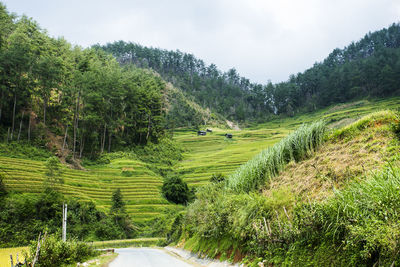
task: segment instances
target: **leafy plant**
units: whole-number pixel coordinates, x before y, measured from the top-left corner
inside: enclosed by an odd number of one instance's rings
[[[176,176],[171,176],[166,178],[165,179],[162,188],[162,193],[163,195],[167,200],[177,204],[181,204],[186,205],[188,202],[190,198],[190,191],[188,187],[186,182],[183,181],[180,177]]]
[[[45,267],[60,266],[64,264],[69,264],[83,261],[89,257],[94,256],[100,253],[86,243],[73,240],[66,242],[62,241],[54,235],[46,235],[43,242],[41,240],[41,246],[40,253],[38,259],[37,265],[34,266]],[[29,255],[27,255],[28,261],[32,262],[36,254],[37,242],[32,242],[29,248]]]
[[[58,158],[54,156],[50,157],[49,157],[45,164],[46,169],[45,174],[45,178],[44,182],[46,186],[54,187],[55,185],[64,183],[64,180],[62,176],[63,172],[62,167],[60,163]]]

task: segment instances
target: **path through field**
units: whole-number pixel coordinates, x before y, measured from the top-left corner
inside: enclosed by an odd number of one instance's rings
[[[194,266],[183,261],[171,255],[160,249],[152,248],[124,248],[120,249],[116,249],[116,251],[119,255],[114,261],[109,264],[109,267],[157,267],[161,266],[166,267],[189,267]]]

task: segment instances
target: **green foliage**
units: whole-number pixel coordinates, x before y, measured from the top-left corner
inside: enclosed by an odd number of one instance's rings
[[[228,188],[237,192],[249,192],[257,189],[262,186],[272,178],[277,175],[284,166],[292,160],[299,161],[308,157],[319,147],[323,141],[325,135],[326,129],[325,123],[322,120],[308,125],[303,125],[293,133],[289,135],[273,146],[266,149],[249,161],[238,168],[236,172],[231,175],[227,180],[227,188]]]
[[[336,254],[345,265],[372,265],[378,262],[383,265],[389,265],[400,262],[397,251],[399,247],[400,233],[398,225],[400,206],[399,192],[400,184],[400,167],[389,167],[381,172],[373,174],[365,181],[355,183],[343,191],[338,191],[334,197],[325,202],[306,205],[299,207],[296,224],[300,232],[296,238],[302,246],[312,246],[316,248],[328,244],[332,246],[341,245]],[[299,251],[293,251],[293,255]]]
[[[214,183],[218,183],[222,182],[226,180],[226,176],[220,173],[215,173],[217,174],[212,174],[211,179],[210,177],[210,182]]]
[[[112,201],[112,205],[110,209],[110,214],[111,218],[115,223],[115,224],[124,235],[119,238],[119,239],[124,238],[132,238],[136,236],[136,230],[129,216],[126,211],[125,206],[120,188],[118,188],[113,192],[111,200]]]
[[[33,21],[24,16],[17,18],[13,15],[9,15],[3,6],[0,10],[3,24],[0,40],[0,127],[0,133],[2,140],[17,142],[27,142],[42,147],[49,145],[59,149],[61,140],[53,137],[62,135],[67,137],[64,146],[67,150],[72,150],[72,161],[77,157],[87,156],[94,159],[103,153],[149,142],[157,142],[164,134],[164,125],[165,115],[163,99],[167,84],[153,72],[136,68],[121,68],[114,58],[103,51],[92,48],[85,49],[74,47],[63,39],[53,39]]]
[[[177,204],[181,204],[186,205],[188,202],[190,198],[190,191],[188,187],[186,182],[185,182],[179,177],[174,175],[166,178],[165,177],[164,182],[162,188],[162,193],[165,198],[169,201]]]
[[[125,204],[122,198],[120,187],[113,192],[111,202],[112,200],[112,204],[110,212],[112,213],[115,212],[125,212]]]
[[[99,252],[85,243],[73,240],[66,242],[62,241],[54,235],[46,235],[43,243],[41,243],[41,247],[39,256],[37,266],[42,267],[62,266],[64,264],[68,264],[86,261],[84,260],[88,258],[99,254]],[[29,254],[28,261],[32,262],[34,257],[36,253],[37,242],[32,242],[29,248]]]
[[[0,199],[7,194],[6,185],[5,187],[4,180],[4,175],[1,171],[0,169]]]
[[[393,122],[391,126],[393,131],[395,133],[399,140],[400,140],[400,111],[397,111],[396,115],[396,119],[394,123]]]
[[[58,158],[54,156],[50,157],[49,157],[45,164],[46,169],[45,174],[44,184],[50,187],[54,187],[58,184],[60,184],[64,183],[64,180],[62,176],[63,172],[62,167],[60,163]]]
[[[126,214],[119,212],[108,216],[104,213],[98,210],[93,202],[85,202],[75,199],[66,199],[58,192],[47,187],[42,194],[21,194],[11,193],[0,199],[0,236],[1,246],[19,246],[26,245],[31,240],[35,240],[40,232],[46,231],[49,233],[55,233],[59,234],[61,230],[62,210],[62,205],[65,201],[68,205],[68,227],[67,234],[68,238],[75,238],[86,241],[117,239],[132,237],[137,234]]]
[[[177,142],[170,138],[163,138],[157,143],[150,143],[145,146],[136,146],[133,150],[139,159],[145,162],[160,165],[168,166],[172,166],[183,159],[183,155],[182,154],[184,150]]]
[[[0,155],[9,157],[14,158],[19,158],[32,159],[44,161],[48,159],[51,155],[51,152],[50,152],[46,149],[30,145],[30,144],[19,143],[15,142],[11,142],[9,143],[0,143]]]

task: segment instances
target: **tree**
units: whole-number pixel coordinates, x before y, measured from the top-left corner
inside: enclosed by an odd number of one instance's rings
[[[50,187],[52,188],[56,186],[57,184],[61,184],[65,182],[62,176],[63,171],[60,163],[58,158],[54,156],[50,157],[49,157],[45,164],[46,169],[45,174],[45,178],[44,182],[46,187]]]
[[[162,188],[162,192],[165,198],[169,201],[177,204],[181,204],[186,205],[188,202],[190,198],[190,191],[186,182],[184,182],[181,178],[176,176],[172,176],[165,179]]]
[[[122,194],[120,189],[118,187],[112,194],[112,199],[111,197],[112,205],[110,209],[110,215],[113,221],[124,234],[124,238],[132,238],[136,236],[136,232],[137,228],[133,225],[131,219],[127,213],[125,207],[125,203],[123,200]]]
[[[111,213],[125,212],[125,204],[123,200],[122,195],[120,188],[117,188],[112,194],[112,199],[111,197],[112,204],[111,209]]]

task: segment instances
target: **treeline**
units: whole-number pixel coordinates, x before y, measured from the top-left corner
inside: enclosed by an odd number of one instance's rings
[[[276,84],[269,83],[265,85],[252,83],[247,79],[239,75],[234,68],[226,72],[222,72],[213,64],[207,66],[201,59],[197,59],[191,54],[142,46],[134,43],[121,41],[95,46],[113,54],[121,64],[133,64],[142,68],[150,68],[160,73],[162,77],[195,98],[198,104],[231,119],[242,121],[251,120],[262,120],[276,114],[292,116],[296,113],[315,110],[329,105],[367,97],[384,97],[399,94],[400,82],[400,24],[393,24],[389,28],[368,34],[358,42],[352,43],[343,49],[335,49],[324,61],[317,63],[311,68],[296,75],[291,75],[288,81]]]
[[[194,97],[195,101],[204,108],[208,108],[215,113],[218,113],[229,119],[243,121],[243,120],[259,118],[268,118],[273,112],[272,108],[273,104],[271,96],[267,94],[264,86],[252,83],[248,79],[239,76],[236,70],[232,69],[225,73],[221,72],[214,64],[207,66],[203,60],[195,58],[192,54],[184,53],[180,51],[171,51],[155,48],[145,47],[131,42],[117,41],[119,42],[109,43],[103,46],[97,45],[92,47],[103,49],[113,54],[122,65],[127,65],[132,64],[141,68],[150,68],[156,71],[167,81],[179,88],[187,94]]]
[[[3,4],[0,4],[0,134],[6,141],[29,141],[33,143],[43,143],[53,135],[65,137],[57,143],[64,150],[72,151],[72,157],[93,156],[104,151],[110,151],[134,144],[145,144],[150,141],[156,142],[163,133],[165,112],[163,102],[166,85],[161,78],[150,71],[131,67],[122,68],[114,58],[103,51],[92,48],[88,49],[73,46],[61,38],[53,39],[32,20],[24,16],[18,17],[8,12]]]

